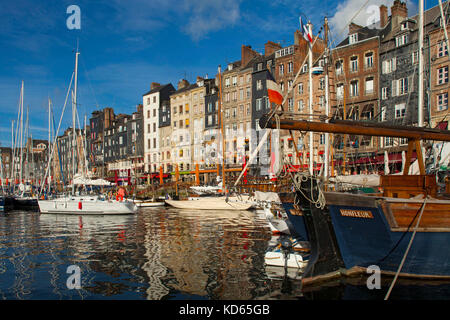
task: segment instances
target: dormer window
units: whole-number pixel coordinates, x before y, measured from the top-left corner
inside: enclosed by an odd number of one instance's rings
[[[353,44],[357,42],[358,40],[358,33],[353,33],[355,34],[351,34],[349,37],[349,44]]]
[[[403,31],[404,30],[408,30],[408,22],[404,22],[402,23],[401,24],[401,30]]]
[[[231,71],[233,68],[233,64],[229,64],[228,66],[228,70]]]

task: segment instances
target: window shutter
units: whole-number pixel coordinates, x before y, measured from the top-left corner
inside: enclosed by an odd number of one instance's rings
[[[412,76],[408,76],[408,92],[410,93],[414,91],[414,87],[413,83],[414,85],[413,78],[414,80],[414,75],[410,75]]]
[[[391,96],[393,97],[397,96],[397,80],[392,80],[392,91]]]

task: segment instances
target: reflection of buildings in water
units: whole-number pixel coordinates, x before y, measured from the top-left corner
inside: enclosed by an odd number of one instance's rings
[[[178,215],[174,215],[174,221],[170,222],[171,229],[166,243],[163,247],[163,254],[161,259],[166,266],[172,270],[174,278],[169,285],[179,291],[205,296],[206,295],[213,299],[252,299],[264,284],[264,280],[254,280],[254,275],[264,270],[264,262],[263,255],[269,238],[265,224],[257,222],[254,213],[248,212],[211,212],[179,211]]]
[[[5,287],[5,283],[12,280],[11,274],[14,278],[10,287],[12,292],[12,298],[17,299],[27,299],[32,292],[34,279],[34,269],[32,269],[35,263],[33,260],[34,250],[34,228],[30,226],[36,218],[35,214],[23,215],[18,214],[2,217],[1,222],[0,229],[3,236],[7,241],[1,244],[4,250],[0,255],[4,270],[3,275],[8,278],[2,281],[2,286]],[[13,267],[9,270],[9,264]]]
[[[59,238],[64,244],[56,249],[59,255],[64,256],[60,264],[66,267],[73,264],[81,268],[81,290],[67,290],[65,282],[70,275],[63,270],[62,280],[63,292],[72,291],[77,294],[83,299],[87,295],[91,294],[112,295],[130,290],[129,285],[116,285],[111,282],[111,277],[116,278],[123,274],[132,275],[137,278],[135,282],[145,281],[142,276],[135,274],[137,262],[133,261],[135,254],[139,255],[139,250],[136,250],[135,237],[128,239],[128,234],[134,234],[134,231],[130,231],[130,226],[135,224],[135,216],[81,216],[59,215],[41,215],[41,226],[46,227],[51,226],[52,232],[55,238],[53,242],[57,243]]]
[[[161,241],[158,237],[159,228],[152,223],[144,223],[144,234],[145,234],[143,242],[145,249],[144,255],[146,260],[142,266],[142,268],[146,273],[148,277],[148,282],[149,286],[146,291],[148,300],[160,300],[167,295],[171,291],[163,284],[162,280],[167,274],[167,269],[161,262]]]

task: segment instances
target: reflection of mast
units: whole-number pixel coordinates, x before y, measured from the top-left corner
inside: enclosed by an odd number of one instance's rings
[[[163,284],[161,280],[167,273],[167,269],[161,262],[161,243],[159,237],[157,233],[153,233],[151,228],[152,224],[149,224],[150,228],[146,230],[144,242],[145,251],[144,255],[148,260],[143,264],[142,269],[147,273],[149,280],[148,279],[149,286],[146,291],[148,300],[160,300],[171,291]]]

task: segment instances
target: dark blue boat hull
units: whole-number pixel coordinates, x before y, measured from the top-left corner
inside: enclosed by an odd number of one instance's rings
[[[311,242],[311,256],[315,259],[310,259],[307,276],[312,277],[336,271],[342,268],[349,270],[354,267],[361,267],[378,266],[382,271],[396,272],[401,262],[413,233],[411,228],[408,232],[392,230],[380,205],[375,202],[373,197],[357,197],[358,205],[352,205],[353,201],[344,201],[346,205],[330,203],[322,210],[309,206],[307,202],[299,204],[303,207],[303,215],[293,215],[290,210],[294,209],[293,203],[283,203],[283,207],[296,231],[302,238]],[[450,243],[450,232],[424,232],[419,230],[416,235],[401,271],[402,275],[420,277],[450,277],[450,251],[447,247]],[[344,193],[337,198],[347,197]]]
[[[368,207],[329,205],[328,209],[341,255],[347,269],[357,266],[366,267],[373,265],[379,266],[381,270],[396,272],[401,262],[413,233],[411,229],[409,232],[399,231],[392,231],[381,207],[373,208]],[[401,271],[404,274],[430,276],[450,276],[450,252],[447,248],[450,243],[450,232],[420,232],[416,234],[412,245]],[[340,210],[352,210],[356,212],[370,212],[373,217],[343,216]]]

